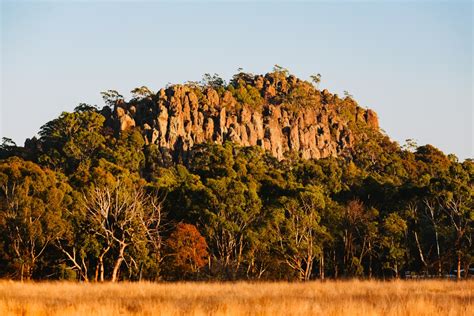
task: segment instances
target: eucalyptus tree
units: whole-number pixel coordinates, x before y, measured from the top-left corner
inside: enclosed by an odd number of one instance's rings
[[[12,258],[11,267],[15,270],[14,277],[28,280],[33,277],[38,262],[42,257],[48,247],[65,232],[65,223],[62,219],[62,213],[70,201],[69,197],[70,187],[64,182],[64,178],[50,170],[41,168],[37,164],[15,157],[0,162],[0,235],[4,242],[4,251]]]
[[[320,216],[322,210],[325,206],[324,197],[318,188],[312,188],[298,193],[294,197],[286,196],[281,198],[283,220],[277,225],[280,246],[280,250],[286,264],[297,273],[299,279],[306,281],[312,277],[314,261],[323,254],[323,245],[324,241],[328,236],[326,228],[320,225]]]
[[[88,214],[88,218],[92,232],[101,242],[101,248],[99,253],[97,270],[100,276],[100,281],[104,281],[106,268],[104,257],[110,254],[113,263],[111,269],[111,281],[116,282],[119,278],[120,269],[123,262],[138,269],[137,257],[133,255],[132,251],[126,251],[130,248],[138,248],[149,243],[153,244],[155,251],[161,240],[161,227],[163,216],[161,202],[157,197],[146,193],[143,188],[136,185],[126,185],[126,182],[119,182],[115,185],[92,188],[84,197],[84,206]]]

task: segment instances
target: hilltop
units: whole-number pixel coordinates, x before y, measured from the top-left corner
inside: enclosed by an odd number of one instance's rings
[[[230,141],[240,146],[260,146],[281,161],[288,152],[296,152],[305,159],[335,156],[350,152],[358,135],[359,125],[378,130],[378,119],[374,111],[362,109],[350,96],[342,99],[326,90],[320,91],[311,84],[283,71],[262,75],[236,74],[228,85],[224,84],[222,79],[216,77],[203,84],[173,85],[154,94],[144,87],[135,90],[139,95],[128,102],[115,98],[112,110],[107,109],[102,111],[111,127],[118,133],[135,128],[141,129],[146,144],[157,144],[163,154],[169,154],[176,160],[183,160],[194,145],[206,142],[220,144]]]

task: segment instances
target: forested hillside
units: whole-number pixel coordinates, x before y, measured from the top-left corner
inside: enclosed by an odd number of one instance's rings
[[[91,281],[118,280],[233,280],[239,279],[304,280],[322,278],[372,277],[385,278],[425,275],[468,277],[469,265],[474,262],[474,162],[469,159],[461,162],[453,155],[447,155],[430,145],[419,146],[411,141],[401,147],[379,129],[376,113],[360,106],[347,92],[344,98],[318,88],[320,76],[312,76],[313,82],[302,80],[277,67],[271,74],[257,75],[239,72],[228,84],[218,76],[205,75],[202,81],[170,86],[155,93],[146,87],[134,88],[132,100],[127,101],[115,90],[103,92],[105,104],[102,108],[81,103],[72,113],[65,112],[42,127],[37,138],[28,139],[23,148],[4,138],[0,151],[0,277],[19,279],[65,279]]]

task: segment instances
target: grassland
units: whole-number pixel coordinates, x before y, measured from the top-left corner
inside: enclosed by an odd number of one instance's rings
[[[353,281],[293,283],[127,283],[84,284],[59,282],[55,283],[36,283],[0,282],[0,315],[186,315],[371,315],[473,315],[474,307],[474,281],[455,282],[449,281],[400,281],[382,282],[353,280]]]

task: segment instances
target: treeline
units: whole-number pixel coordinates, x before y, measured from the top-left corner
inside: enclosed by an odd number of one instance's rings
[[[474,258],[473,239],[474,203],[473,194],[474,164],[472,160],[458,161],[454,155],[447,156],[431,145],[418,146],[412,142],[402,148],[378,132],[367,130],[368,138],[354,147],[349,156],[316,160],[301,160],[296,153],[280,162],[257,147],[237,147],[229,142],[224,145],[197,144],[186,163],[163,165],[158,145],[146,145],[140,130],[136,128],[118,135],[106,127],[104,115],[93,107],[82,105],[71,113],[65,113],[41,128],[40,139],[30,141],[28,151],[5,139],[0,150],[0,277],[16,279],[65,279],[89,281],[118,280],[232,280],[242,279],[293,280],[358,277],[393,278],[410,273],[441,276],[454,273],[458,278],[467,277]]]

